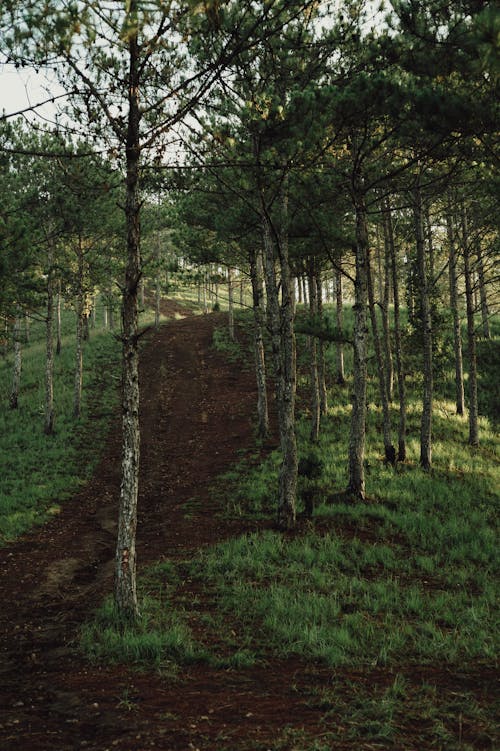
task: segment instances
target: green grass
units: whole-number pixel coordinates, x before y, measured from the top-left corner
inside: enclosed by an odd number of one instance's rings
[[[78,421],[73,418],[74,328],[74,313],[64,309],[62,319],[62,354],[55,356],[54,382],[55,434],[47,437],[43,432],[45,395],[45,333],[43,323],[35,322],[31,327],[30,342],[24,346],[19,407],[15,411],[8,408],[12,374],[12,354],[6,355],[0,363],[0,454],[2,458],[2,471],[0,475],[0,545],[11,541],[35,524],[41,523],[51,515],[59,512],[62,502],[73,495],[90,477],[103,448],[111,417],[116,413],[120,380],[120,344],[111,332],[103,330],[99,325],[90,330],[90,340],[85,343],[82,406],[82,416]],[[148,310],[140,319],[147,326],[154,319]]]
[[[143,583],[149,598],[144,617],[133,634],[124,634],[105,608],[89,626],[83,647],[95,658],[161,666],[201,659],[216,667],[245,671],[257,662],[295,657],[331,671],[330,686],[310,684],[305,700],[318,712],[325,732],[310,734],[302,728],[286,727],[273,741],[273,748],[322,751],[337,743],[358,748],[421,748],[469,751],[476,747],[494,748],[497,736],[493,698],[462,685],[462,674],[472,675],[495,668],[499,651],[498,522],[499,501],[498,438],[486,412],[481,418],[481,446],[473,450],[467,446],[467,421],[454,414],[453,396],[444,387],[436,399],[434,417],[433,471],[424,473],[419,466],[420,385],[418,377],[409,378],[408,461],[393,469],[383,463],[377,387],[372,374],[368,386],[366,473],[368,502],[349,503],[342,492],[346,485],[347,443],[350,416],[349,387],[332,386],[319,444],[312,448],[323,470],[312,483],[301,478],[298,491],[314,490],[316,506],[312,519],[302,521],[298,532],[285,534],[267,529],[227,540],[179,564],[162,564],[149,572]],[[229,516],[268,524],[275,514],[279,451],[264,454],[255,447],[214,483],[212,490]],[[300,457],[311,454],[307,414],[298,420],[297,431]],[[190,580],[206,594],[201,601],[191,597],[183,585]],[[269,748],[269,744],[248,738],[244,750]],[[215,345],[224,351],[228,343],[225,329],[215,336]],[[233,356],[245,357],[245,337],[239,337]],[[189,627],[195,624],[205,643],[195,643]],[[232,748],[230,740],[220,736],[220,749]]]

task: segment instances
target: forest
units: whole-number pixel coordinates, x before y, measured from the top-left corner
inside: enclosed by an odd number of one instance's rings
[[[359,0],[4,0],[0,7],[0,80],[11,74],[26,88],[27,106],[11,108],[1,95],[0,144],[3,196],[0,208],[0,574],[3,597],[0,732],[1,749],[199,749],[203,751],[326,751],[330,749],[493,749],[498,747],[498,569],[500,298],[498,221],[499,15],[497,3],[474,0],[363,2]],[[29,91],[34,75],[43,78],[43,96]]]

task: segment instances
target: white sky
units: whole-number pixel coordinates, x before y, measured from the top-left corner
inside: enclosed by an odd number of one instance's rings
[[[61,87],[53,83],[49,83],[43,73],[38,73],[33,69],[16,69],[13,64],[0,63],[0,112],[4,111],[8,115],[41,103],[48,98],[47,88],[50,88],[51,95],[56,95],[62,91]],[[36,111],[42,116],[49,117],[54,114],[54,105],[48,104]],[[26,117],[32,117],[31,113],[26,113]]]

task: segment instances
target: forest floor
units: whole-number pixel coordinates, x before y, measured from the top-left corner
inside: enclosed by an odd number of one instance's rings
[[[251,667],[213,667],[200,662],[183,667],[176,675],[91,664],[78,649],[81,625],[112,588],[121,449],[120,424],[118,414],[109,434],[105,452],[92,480],[51,520],[0,551],[0,750],[5,751],[68,751],[72,749],[138,751],[149,749],[216,751],[295,749],[388,749],[383,741],[334,741],[331,731],[325,746],[324,707],[313,698],[334,685],[338,702],[357,685],[370,692],[395,680],[390,668],[332,669],[310,661],[272,658]],[[223,517],[209,488],[213,481],[239,459],[239,451],[252,446],[255,391],[253,372],[231,362],[211,346],[214,326],[221,325],[223,314],[192,315],[173,321],[146,335],[141,358],[141,474],[137,547],[139,571],[160,560],[185,560],[202,547],[258,527],[247,521]],[[411,665],[406,678],[417,685],[430,678],[437,691],[452,692],[457,685],[466,685],[480,700],[494,688],[493,672],[454,674]],[[421,719],[406,717],[405,749],[421,749]],[[165,301],[163,313],[170,316],[187,311]],[[185,601],[200,594],[184,584]],[[204,640],[218,638],[207,633]]]

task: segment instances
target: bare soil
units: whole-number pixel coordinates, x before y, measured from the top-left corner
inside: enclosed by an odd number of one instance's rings
[[[335,749],[399,749],[452,748],[438,743],[431,723],[410,712],[402,719],[398,745],[368,737],[348,738],[342,709],[360,694],[376,697],[395,680],[393,669],[335,670],[297,660],[269,659],[265,664],[243,669],[216,669],[200,663],[188,666],[175,677],[136,671],[123,666],[101,667],[89,664],[78,650],[79,627],[112,588],[115,533],[120,479],[120,426],[118,416],[109,433],[106,450],[92,481],[64,506],[60,514],[0,552],[0,751],[68,751],[72,749],[138,751],[149,749],[220,751],[330,748]],[[189,557],[203,546],[249,529],[249,523],[221,518],[208,488],[215,478],[237,460],[239,450],[252,446],[255,388],[252,372],[230,363],[211,347],[213,328],[225,319],[221,313],[172,321],[147,335],[141,358],[141,473],[138,533],[138,562],[141,570],[156,561]],[[410,665],[397,668],[418,691],[424,683],[433,685],[443,704],[465,689],[481,703],[490,704],[495,696],[495,674],[484,669],[456,671]],[[448,729],[465,748],[493,748],[491,738],[478,721],[465,717]],[[187,313],[173,303],[165,302],[164,314]],[[333,698],[331,706],[324,705],[325,691]]]

